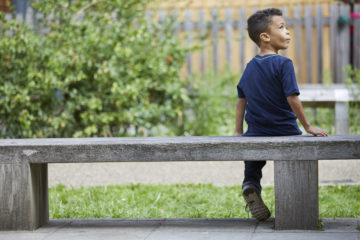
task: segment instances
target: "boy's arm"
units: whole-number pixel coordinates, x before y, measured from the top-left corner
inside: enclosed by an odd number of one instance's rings
[[[235,132],[235,136],[239,136],[243,134],[243,122],[245,113],[245,109],[247,101],[245,98],[239,98],[239,99],[236,106],[236,119]]]
[[[306,131],[307,132],[314,135],[314,136],[319,135],[324,136],[328,136],[328,134],[323,130],[318,128],[312,127],[308,121],[307,120],[303,110],[302,104],[300,100],[297,95],[294,94],[287,97],[287,100],[291,108],[295,114],[298,118],[301,123],[304,127]]]

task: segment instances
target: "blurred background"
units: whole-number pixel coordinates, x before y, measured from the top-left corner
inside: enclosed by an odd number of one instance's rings
[[[320,90],[330,86],[334,89],[345,89],[352,98],[345,102],[347,107],[345,132],[340,134],[360,134],[360,111],[358,93],[354,90],[360,83],[360,1],[307,0],[231,1],[190,0],[176,1],[84,1],[68,0],[58,1],[0,0],[1,22],[0,56],[1,60],[0,114],[1,138],[66,137],[96,137],[233,135],[235,122],[236,86],[247,63],[259,50],[247,35],[246,19],[257,10],[273,6],[282,10],[291,34],[292,42],[289,48],[279,54],[293,59],[298,85]],[[241,184],[243,177],[243,162],[196,162],[192,163],[125,163],[79,164],[49,164],[49,186],[61,183],[70,186],[136,183],[212,183],[216,185],[228,185]],[[319,161],[320,184],[360,184],[360,161]],[[316,97],[325,94],[320,91],[310,98],[306,113],[311,123],[324,129],[331,134],[339,133],[336,129],[336,99],[317,102]],[[264,170],[264,185],[273,185],[273,164],[269,161]]]

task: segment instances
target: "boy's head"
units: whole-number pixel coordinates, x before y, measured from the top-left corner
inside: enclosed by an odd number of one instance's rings
[[[281,10],[273,8],[269,8],[264,10],[258,11],[249,17],[247,21],[248,25],[248,32],[251,39],[260,47],[262,43],[269,43],[273,45],[277,49],[286,49],[290,40],[289,31],[287,30],[285,20],[283,19]]]

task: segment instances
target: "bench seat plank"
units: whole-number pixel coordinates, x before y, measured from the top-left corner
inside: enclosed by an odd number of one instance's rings
[[[24,139],[0,140],[0,163],[14,164],[27,162],[34,163],[73,163],[106,162],[128,162],[195,161],[237,161],[250,160],[254,161],[263,160],[314,160],[347,159],[360,159],[360,135],[335,135],[327,137],[297,136],[275,137],[235,137],[231,136],[215,137],[158,137],[136,138],[81,138],[59,139]]]

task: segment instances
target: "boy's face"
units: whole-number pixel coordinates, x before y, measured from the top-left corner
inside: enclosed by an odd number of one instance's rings
[[[267,35],[264,40],[272,46],[275,50],[286,49],[288,48],[291,39],[290,37],[290,33],[286,27],[286,23],[283,17],[281,16],[272,16],[271,20],[271,24],[269,26],[268,31],[264,34]]]

